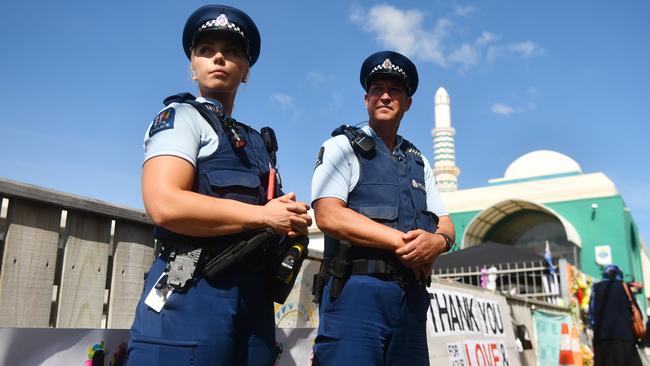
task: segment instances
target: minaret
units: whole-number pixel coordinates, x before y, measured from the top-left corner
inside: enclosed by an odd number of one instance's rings
[[[441,86],[437,91],[434,98],[435,110],[435,128],[432,129],[434,152],[434,162],[433,171],[436,178],[438,191],[443,192],[451,192],[457,190],[457,178],[460,173],[460,169],[456,166],[455,159],[455,129],[451,127],[450,98],[446,90]]]

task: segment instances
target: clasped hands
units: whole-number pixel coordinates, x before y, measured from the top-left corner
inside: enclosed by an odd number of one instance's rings
[[[286,235],[291,238],[308,235],[308,228],[312,222],[311,216],[308,214],[309,206],[303,202],[297,202],[295,193],[292,192],[271,200],[263,207],[263,218],[265,226],[269,227],[279,234]]]
[[[442,236],[431,233],[421,229],[407,231],[401,237],[401,242],[398,249],[395,250],[395,254],[402,263],[407,267],[413,270],[417,279],[425,278],[431,275],[431,267],[434,261],[438,256],[446,251],[446,245],[445,240]]]

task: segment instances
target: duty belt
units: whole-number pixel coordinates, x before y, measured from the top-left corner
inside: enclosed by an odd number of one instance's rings
[[[393,261],[380,258],[373,259],[357,259],[351,261],[350,272],[351,275],[386,275],[403,287],[410,284],[421,283],[427,286],[430,285],[431,278],[429,277],[421,280],[417,280],[413,271]]]
[[[164,240],[160,240],[162,244],[160,254],[159,253],[160,258],[166,261],[172,251],[180,249],[185,252],[195,249],[202,249],[203,255],[201,258],[201,262],[203,262],[207,259],[217,256],[227,249],[232,245],[244,240],[248,240],[258,234],[260,231],[250,231],[241,233],[217,237],[201,238],[192,238],[192,241],[182,240],[172,240],[168,241]]]
[[[256,272],[266,268],[268,260],[276,254],[271,252],[271,245],[266,245],[275,235],[270,229],[266,229],[215,238],[200,239],[191,244],[185,242],[177,243],[163,243],[160,258],[166,262],[165,272],[168,278],[163,285],[179,289],[185,288],[195,276],[195,273],[200,273],[209,280],[213,280],[234,267],[238,267],[248,271]]]
[[[338,298],[345,284],[351,275],[369,275],[394,281],[404,289],[406,286],[419,283],[429,287],[431,282],[431,276],[425,279],[417,280],[413,271],[403,265],[396,259],[373,258],[348,260],[348,251],[351,246],[349,242],[341,241],[338,246],[335,256],[323,258],[319,271],[313,276],[313,286],[312,290],[313,300],[317,304],[321,303],[324,289],[330,278],[332,279],[329,295],[332,298]]]

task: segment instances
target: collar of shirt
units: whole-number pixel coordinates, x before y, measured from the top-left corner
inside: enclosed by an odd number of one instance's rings
[[[403,141],[403,140],[402,136],[398,135],[396,137],[396,144],[394,149],[392,153],[395,154],[401,155],[401,150],[400,148]],[[360,129],[372,137],[376,137],[378,136],[376,132],[368,125],[365,125]]]
[[[223,108],[223,106],[221,102],[215,99],[207,98],[200,96],[196,98],[196,102],[197,101],[201,103],[205,103],[207,102],[212,104],[218,108],[224,109]],[[229,117],[231,116],[227,116],[225,117]]]

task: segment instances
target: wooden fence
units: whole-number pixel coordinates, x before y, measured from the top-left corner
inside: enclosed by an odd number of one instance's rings
[[[152,224],[145,212],[0,178],[0,198],[2,202],[2,213],[0,220],[0,327],[115,328],[129,328],[132,322],[135,306],[141,294],[145,273],[153,261],[156,250],[152,234]]]

